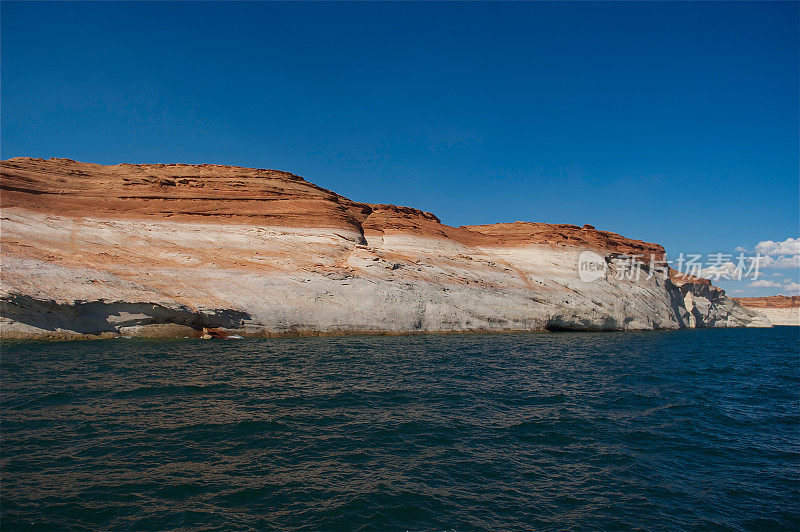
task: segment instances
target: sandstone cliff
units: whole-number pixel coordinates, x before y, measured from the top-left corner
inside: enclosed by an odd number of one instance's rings
[[[323,334],[374,332],[649,329],[712,326],[770,326],[762,314],[742,307],[705,281],[674,278],[663,264],[664,248],[587,226],[522,223],[453,227],[442,224],[436,216],[413,208],[355,202],[286,172],[215,165],[96,165],[61,159],[15,158],[2,162],[2,239],[2,279],[0,331],[3,337],[69,337],[83,335],[192,335],[203,326],[222,326],[247,334]],[[578,277],[578,259],[586,249],[597,253],[605,263],[603,276],[587,283]],[[654,256],[655,262],[642,265],[643,276],[626,276],[624,271],[633,255]]]
[[[777,295],[775,296],[765,297],[733,298],[740,304],[745,307],[765,314],[774,325],[787,325],[800,326],[800,296],[791,296]]]

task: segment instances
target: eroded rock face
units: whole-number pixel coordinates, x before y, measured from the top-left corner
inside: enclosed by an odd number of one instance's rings
[[[744,326],[759,327],[768,327],[772,324],[763,313],[742,306],[732,299],[725,296],[724,291],[710,284],[690,283],[686,282],[679,286],[684,298],[684,306],[689,313],[688,322],[688,327],[716,327],[723,326],[740,327]]]
[[[487,331],[562,329],[597,330],[671,328],[702,326],[768,325],[757,312],[748,311],[708,284],[672,278],[665,268],[657,268],[636,279],[622,275],[620,257],[639,255],[663,259],[663,247],[584,226],[523,223],[449,227],[433,215],[413,208],[355,202],[285,172],[214,165],[95,165],[60,159],[15,158],[2,163],[2,306],[0,328],[4,337],[91,335],[187,335],[198,328],[223,326],[245,334],[324,334],[362,332]],[[578,263],[582,250],[593,250],[608,263],[604,276],[589,283],[578,278]]]
[[[678,272],[670,268],[670,277],[674,285],[678,287],[683,299],[683,306],[688,314],[686,321],[687,327],[771,327],[771,323],[763,313],[743,307],[733,299],[726,296],[725,291],[712,285],[709,280]]]

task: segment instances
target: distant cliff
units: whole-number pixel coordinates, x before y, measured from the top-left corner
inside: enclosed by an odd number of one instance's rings
[[[738,303],[747,308],[764,313],[774,325],[789,325],[800,326],[800,296],[795,296],[775,295],[777,296],[764,297],[734,298]]]
[[[356,202],[285,172],[216,165],[153,164],[104,166],[61,159],[15,158],[2,162],[2,290],[0,294],[0,332],[3,337],[146,336],[194,336],[203,326],[221,326],[251,335],[386,332],[646,329],[715,326],[770,326],[764,315],[740,305],[706,281],[675,277],[662,262],[663,247],[586,226],[522,222],[460,227],[445,226],[435,215],[407,207]],[[601,271],[597,280],[582,280],[578,273],[583,251],[599,256]],[[654,257],[638,277],[624,274],[633,256]]]

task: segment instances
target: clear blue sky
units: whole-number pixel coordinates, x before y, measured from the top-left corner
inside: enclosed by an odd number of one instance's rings
[[[664,244],[670,252],[733,252],[735,247],[798,236],[800,189],[798,183],[798,3],[424,3],[3,3],[2,7],[2,159],[17,156],[66,157],[87,162],[209,162],[288,170],[355,200],[409,205],[434,212],[448,225],[523,220],[585,224]]]

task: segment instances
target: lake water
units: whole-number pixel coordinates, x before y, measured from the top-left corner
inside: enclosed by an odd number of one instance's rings
[[[2,482],[0,492],[3,530],[37,527],[168,529],[181,527],[218,529],[429,530],[606,528],[611,529],[798,529],[800,521],[800,328],[780,327],[772,329],[725,329],[630,333],[566,333],[166,341],[122,340],[46,343],[4,343],[2,349]]]

